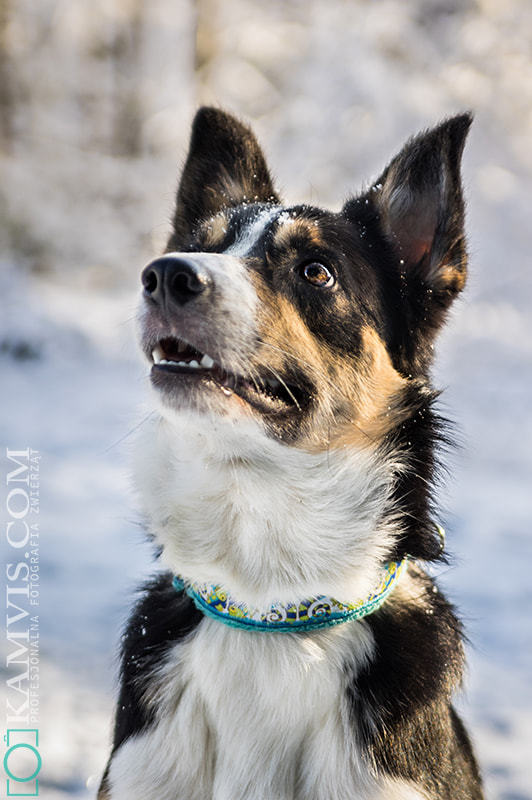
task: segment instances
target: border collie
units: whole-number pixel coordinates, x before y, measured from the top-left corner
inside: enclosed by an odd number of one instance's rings
[[[135,454],[135,482],[147,528],[160,555],[163,570],[144,589],[123,636],[120,687],[112,752],[99,793],[100,800],[332,800],[481,799],[481,782],[469,738],[451,702],[461,683],[464,659],[460,621],[422,565],[443,558],[442,531],[434,521],[433,497],[438,447],[446,438],[445,425],[435,412],[430,373],[434,340],[467,276],[460,160],[471,117],[459,114],[410,140],[371,186],[334,213],[307,205],[282,206],[258,143],[250,129],[219,109],[203,108],[196,114],[167,250],[143,270],[139,320],[140,345],[148,365],[156,413],[142,426]]]

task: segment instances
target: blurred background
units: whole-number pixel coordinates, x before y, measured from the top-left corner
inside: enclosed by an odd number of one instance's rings
[[[40,450],[40,753],[40,795],[51,800],[94,797],[109,749],[119,632],[137,583],[154,568],[128,489],[128,448],[134,428],[142,422],[145,375],[136,355],[133,323],[140,270],[164,245],[193,112],[202,103],[221,105],[250,121],[257,132],[288,202],[304,201],[337,209],[350,192],[375,177],[411,134],[465,108],[477,115],[464,157],[471,259],[470,283],[439,343],[435,382],[444,389],[441,410],[456,420],[460,450],[450,458],[450,476],[440,496],[452,564],[436,572],[463,615],[470,640],[468,678],[461,706],[475,740],[490,799],[532,800],[532,268],[532,2],[523,0],[109,0],[0,0],[0,425],[4,470],[6,448]],[[9,555],[2,539],[2,575]]]

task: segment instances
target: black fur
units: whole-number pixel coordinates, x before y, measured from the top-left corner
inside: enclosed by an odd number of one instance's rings
[[[362,731],[368,750],[377,768],[388,772],[396,777],[416,782],[434,796],[454,800],[481,800],[482,794],[478,768],[472,756],[469,738],[451,703],[452,697],[460,685],[463,667],[462,629],[451,606],[425,575],[411,567],[419,588],[419,602],[415,604],[390,604],[366,619],[374,634],[377,646],[377,657],[350,689],[353,725]]]
[[[263,155],[250,129],[235,119],[213,108],[201,108],[194,119],[189,151],[178,193],[174,221],[174,230],[169,246],[169,250],[179,250],[192,235],[199,220],[215,214],[222,208],[236,207],[242,204],[260,202],[277,203],[278,199]]]
[[[121,651],[120,692],[117,705],[113,743],[113,753],[129,737],[139,733],[154,721],[142,698],[146,678],[164,659],[165,655],[172,646],[191,633],[203,618],[185,592],[177,592],[172,585],[173,576],[166,572],[145,585],[140,598],[124,632]]]

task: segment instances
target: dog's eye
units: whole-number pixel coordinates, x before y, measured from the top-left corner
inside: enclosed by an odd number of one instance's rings
[[[314,286],[321,288],[329,288],[333,286],[335,282],[334,276],[328,268],[319,262],[311,262],[304,265],[300,268],[300,275],[306,280]]]

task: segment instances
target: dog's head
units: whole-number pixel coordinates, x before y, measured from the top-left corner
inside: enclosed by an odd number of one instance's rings
[[[434,338],[452,301],[465,284],[466,256],[460,160],[471,117],[459,115],[409,141],[369,190],[349,200],[337,214],[306,205],[283,207],[272,182],[262,151],[250,130],[228,114],[212,108],[202,108],[195,117],[189,152],[179,187],[173,229],[166,254],[150,263],[142,273],[143,293],[140,321],[142,349],[151,366],[151,378],[164,417],[192,411],[208,420],[254,421],[269,438],[312,453],[356,447],[382,448],[391,443],[431,470],[431,433],[424,424],[432,396],[427,380]],[[396,491],[414,497],[415,491],[399,477]],[[426,479],[422,469],[414,470],[420,482]]]
[[[250,130],[222,111],[204,108],[196,116],[189,153],[178,194],[174,228],[167,254],[148,265],[143,273],[142,349],[152,364],[152,380],[167,407],[193,406],[207,413],[255,416],[275,437],[316,444],[358,434],[374,438],[389,428],[391,412],[408,382],[425,378],[435,335],[453,298],[464,285],[466,271],[459,161],[470,118],[460,115],[408,143],[368,192],[348,201],[338,214],[307,206],[282,207],[273,185],[262,153]]]

